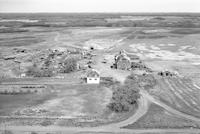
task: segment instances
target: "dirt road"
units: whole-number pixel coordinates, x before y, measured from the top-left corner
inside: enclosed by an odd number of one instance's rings
[[[115,123],[104,126],[104,127],[109,128],[109,127],[112,128],[120,128],[126,126],[135,122],[139,119],[144,115],[145,115],[148,110],[149,106],[149,104],[148,100],[144,97],[142,95],[139,101],[139,106],[135,114],[130,117],[127,119],[118,123]]]

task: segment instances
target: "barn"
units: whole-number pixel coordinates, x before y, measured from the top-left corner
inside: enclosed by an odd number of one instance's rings
[[[115,56],[115,66],[117,69],[126,70],[127,70],[131,69],[131,59],[126,55],[124,51],[120,51],[120,53],[119,54]]]

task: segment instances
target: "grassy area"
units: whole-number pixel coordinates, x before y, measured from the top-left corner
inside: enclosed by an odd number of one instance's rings
[[[150,94],[154,95],[155,96],[170,106],[174,108],[187,114],[199,117],[200,113],[200,101],[199,97],[200,93],[199,94],[199,89],[194,86],[193,85],[191,80],[186,78],[187,79],[173,78],[163,78],[159,80],[158,79],[158,83],[155,89],[150,90]]]
[[[21,109],[26,107],[35,106],[41,104],[55,96],[56,95],[50,94],[46,93],[48,94],[40,94],[42,95],[36,94],[30,94],[14,95],[0,95],[0,114],[1,116],[10,115],[12,114],[12,112],[20,108],[21,108]]]
[[[20,47],[25,46],[25,47],[35,44],[40,43],[44,41],[44,39],[42,39],[34,37],[35,38],[30,38],[18,39],[14,39],[4,40],[0,42],[1,43],[0,46],[3,47]]]
[[[178,129],[185,128],[183,129],[190,128],[200,128],[200,123],[196,123],[192,121],[187,120],[180,117],[177,117],[166,111],[162,108],[158,106],[155,104],[151,104],[149,109],[147,113],[136,122],[134,124],[130,124],[130,125],[124,127],[124,128],[133,129],[139,128],[140,129],[160,128],[169,128]]]
[[[111,90],[100,85],[73,85],[67,84],[69,85],[55,85],[49,86],[46,90],[47,93],[36,94],[18,95],[0,95],[0,116],[15,116],[19,117],[26,116],[30,117],[32,119],[21,118],[23,119],[0,119],[1,123],[5,121],[10,124],[10,123],[14,125],[17,124],[26,125],[42,125],[42,126],[54,124],[62,126],[69,126],[96,125],[103,122],[106,122],[108,116],[113,115],[110,112],[106,113],[106,106],[110,100],[112,94]],[[39,119],[33,117],[49,117],[55,117],[55,119],[43,119],[39,118]],[[70,119],[56,119],[56,117],[61,117],[59,116],[64,116]]]

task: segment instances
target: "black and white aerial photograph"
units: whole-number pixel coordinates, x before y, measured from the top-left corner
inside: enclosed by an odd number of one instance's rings
[[[200,0],[0,0],[0,134],[200,134]]]

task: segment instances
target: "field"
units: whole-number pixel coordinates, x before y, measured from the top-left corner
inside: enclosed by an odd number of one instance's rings
[[[13,117],[11,124],[18,122],[17,125],[22,124],[28,120],[32,118],[33,119],[30,124],[35,125],[40,123],[45,122],[45,118],[43,119],[39,117],[44,117],[49,118],[54,121],[59,120],[53,123],[60,125],[65,125],[62,123],[66,123],[67,125],[75,119],[77,122],[81,122],[81,120],[87,122],[92,122],[96,120],[100,120],[100,116],[102,121],[103,114],[105,114],[106,109],[106,105],[109,101],[112,94],[111,90],[104,87],[97,86],[93,85],[89,86],[90,85],[81,85],[83,86],[75,85],[51,85],[53,86],[48,86],[46,90],[42,93],[22,95],[1,95],[1,103],[0,118],[4,116],[8,116]],[[64,121],[58,118],[62,116]],[[2,123],[4,118],[2,118],[0,123]]]
[[[200,107],[200,76],[200,14],[90,14],[0,14],[0,121],[1,125],[14,126],[19,126],[19,131],[21,126],[27,126],[27,130],[32,126],[31,130],[35,130],[38,126],[42,131],[55,126],[55,130],[61,128],[78,133],[95,132],[110,133],[119,131],[127,133],[134,132],[135,128],[139,132],[149,133],[145,129],[146,127],[153,132],[165,131],[170,133],[172,129],[178,133],[183,133],[185,128],[189,133],[191,128],[193,132],[197,129],[199,133]],[[144,92],[140,91],[141,97],[137,109],[128,112],[116,113],[109,110],[107,106],[110,102],[113,91],[112,86],[119,86],[119,84],[123,84],[127,76],[131,74],[143,74],[144,72],[149,73],[156,78],[156,86]],[[56,66],[59,60],[68,56],[72,56],[77,58],[79,67],[76,71],[69,73],[56,72],[52,77],[39,77],[24,76],[28,69],[36,63],[40,66],[48,58],[52,61],[52,65]],[[136,55],[153,72],[147,72],[144,70],[120,70],[111,68],[114,62],[114,58],[122,49],[129,55]],[[98,70],[102,78],[113,78],[112,85],[108,84],[90,85],[86,83],[83,79],[90,68]],[[164,77],[158,76],[158,72],[166,70],[172,72],[176,72],[177,75],[172,77]],[[47,56],[51,55],[52,59]]]
[[[177,78],[163,78],[165,79],[160,79],[156,88],[151,91],[150,90],[151,94],[153,94],[162,101],[174,108],[187,114],[195,116],[199,118],[200,112],[200,102],[199,97],[200,93],[200,89],[194,85],[190,79],[186,78],[181,78],[183,79]]]
[[[131,124],[127,126],[125,126],[125,128],[132,129],[136,129],[138,128],[143,129],[160,128],[174,129],[185,128],[199,128],[200,126],[200,124],[183,118],[178,116],[176,116],[170,113],[164,109],[155,104],[151,104],[147,113],[135,123]]]

